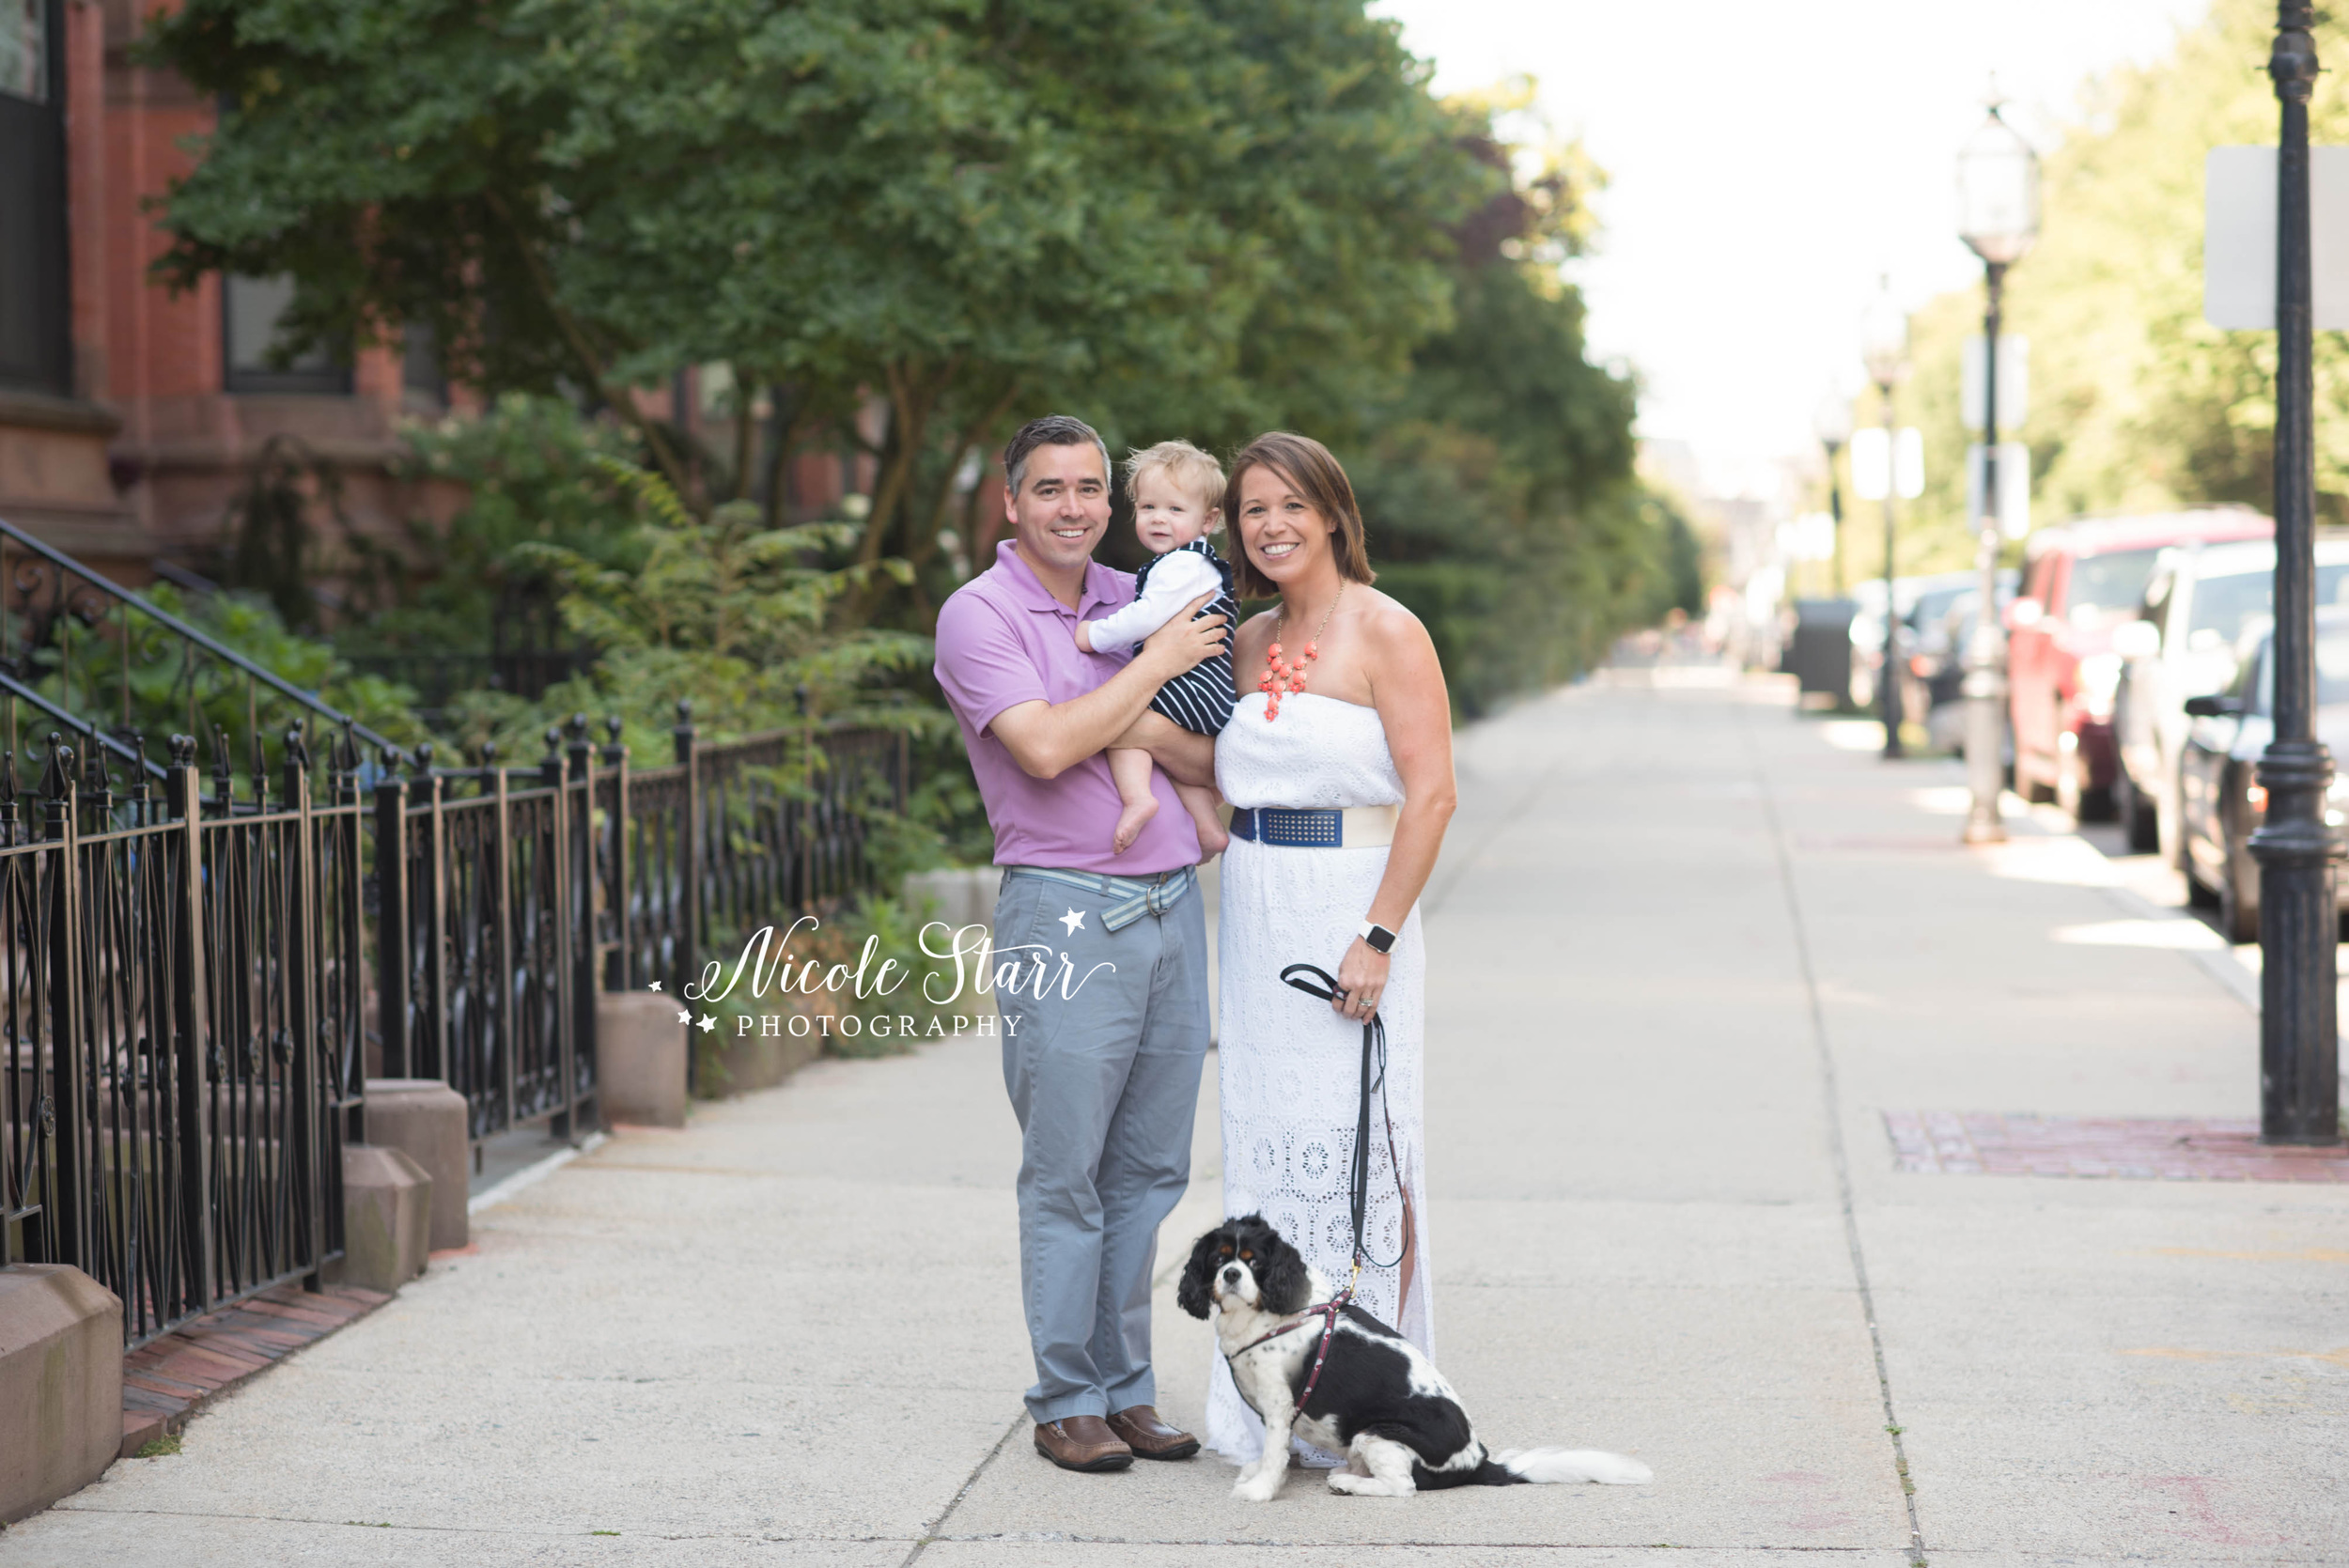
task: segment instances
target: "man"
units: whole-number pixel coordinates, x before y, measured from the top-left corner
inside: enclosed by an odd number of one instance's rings
[[[1045,984],[998,988],[1005,1081],[1024,1137],[1018,1188],[1024,1312],[1038,1377],[1026,1395],[1038,1452],[1064,1468],[1095,1471],[1195,1454],[1199,1442],[1158,1418],[1150,1357],[1150,1286],[1157,1229],[1186,1188],[1198,1081],[1208,1035],[1205,925],[1194,869],[1200,854],[1195,828],[1163,774],[1153,774],[1162,808],[1123,854],[1110,850],[1121,803],[1103,752],[1112,746],[1148,750],[1162,770],[1186,783],[1212,783],[1212,741],[1146,710],[1159,687],[1223,648],[1223,617],[1177,615],[1135,653],[1081,651],[1075,628],[1132,599],[1132,579],[1091,561],[1110,517],[1110,462],[1101,439],[1081,420],[1052,415],[1027,424],[1005,449],[1007,538],[991,567],[953,594],[939,613],[936,675],[957,716],[996,838],[995,862],[1005,869],[993,925],[999,954],[1045,959]]]

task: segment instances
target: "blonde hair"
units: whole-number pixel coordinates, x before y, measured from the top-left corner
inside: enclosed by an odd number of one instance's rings
[[[1167,440],[1132,453],[1124,465],[1129,495],[1138,492],[1139,480],[1145,474],[1164,471],[1173,484],[1201,507],[1206,519],[1203,533],[1213,533],[1222,525],[1221,505],[1226,488],[1222,468],[1214,457],[1184,440]]]

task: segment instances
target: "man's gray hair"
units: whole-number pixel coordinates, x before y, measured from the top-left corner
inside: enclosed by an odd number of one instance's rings
[[[1106,486],[1112,471],[1105,442],[1090,426],[1073,416],[1049,414],[1028,422],[1013,436],[1003,452],[1003,463],[1010,490],[1017,497],[1023,483],[1030,457],[1039,447],[1048,445],[1062,446],[1091,442],[1101,455],[1103,478]]]

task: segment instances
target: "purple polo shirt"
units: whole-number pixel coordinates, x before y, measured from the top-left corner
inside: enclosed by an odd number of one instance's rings
[[[1125,853],[1113,856],[1111,844],[1121,805],[1104,753],[1095,753],[1048,781],[1028,775],[988,727],[997,715],[1022,702],[1066,703],[1103,685],[1129,661],[1129,650],[1086,654],[1074,642],[1079,619],[1097,619],[1135,598],[1130,575],[1088,562],[1081,606],[1072,610],[1052,597],[1008,541],[1002,541],[994,566],[959,588],[940,608],[935,674],[957,717],[995,836],[995,864],[1059,867],[1128,877],[1150,875],[1197,863],[1201,856],[1195,828],[1163,771],[1153,769],[1152,787],[1161,808]]]

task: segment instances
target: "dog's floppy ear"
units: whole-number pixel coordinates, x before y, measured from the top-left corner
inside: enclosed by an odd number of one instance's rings
[[[1301,1310],[1311,1302],[1312,1283],[1309,1269],[1301,1253],[1268,1223],[1257,1245],[1258,1255],[1254,1266],[1263,1310],[1283,1316]]]
[[[1205,1234],[1197,1241],[1177,1285],[1176,1303],[1184,1311],[1196,1318],[1206,1319],[1211,1305],[1210,1285],[1217,1261],[1218,1242],[1222,1234],[1222,1227]]]

